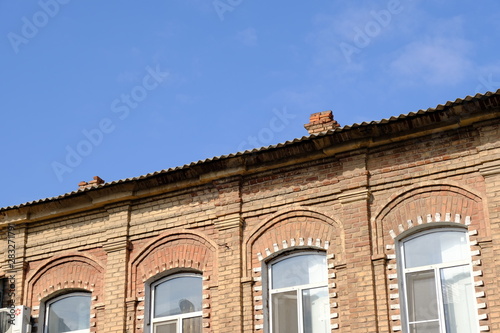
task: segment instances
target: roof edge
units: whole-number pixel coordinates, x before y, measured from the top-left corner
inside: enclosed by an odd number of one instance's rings
[[[442,130],[447,127],[451,128],[465,126],[477,120],[466,120],[474,114],[491,109],[495,109],[495,114],[491,117],[495,118],[499,117],[500,99],[500,88],[495,92],[488,92],[471,96],[431,108],[376,121],[352,124],[285,142],[278,144],[206,159],[176,167],[162,170],[135,177],[118,180],[74,191],[57,196],[28,202],[22,204],[0,208],[0,223],[2,223],[2,215],[9,211],[20,210],[27,207],[46,204],[79,196],[87,196],[96,197],[90,193],[124,184],[133,184],[176,173],[184,173],[191,170],[196,169],[192,175],[197,176],[200,182],[209,181],[219,177],[226,177],[231,176],[225,171],[231,164],[244,166],[235,174],[246,174],[249,170],[244,169],[253,162],[244,159],[255,159],[263,154],[293,146],[306,145],[311,146],[307,152],[311,157],[314,149],[321,148],[315,158],[325,157],[340,152],[334,145],[344,144],[347,149],[354,149],[375,144],[369,142],[375,136],[397,134],[397,132],[390,133],[387,128],[394,124],[401,123],[428,116],[435,113],[448,112],[455,108],[454,112],[447,117],[448,121],[440,121],[435,127]],[[203,167],[211,164],[216,164],[223,167],[211,176]],[[417,136],[425,127],[420,126],[414,130]],[[228,164],[228,160],[243,159],[242,161]],[[403,136],[409,139],[412,135],[407,133]],[[364,138],[366,142],[358,142]],[[382,140],[376,144],[383,144]],[[278,168],[281,163],[276,164]],[[294,161],[298,160],[294,156]]]

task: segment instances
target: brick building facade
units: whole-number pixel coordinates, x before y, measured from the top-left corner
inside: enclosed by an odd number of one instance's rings
[[[48,332],[52,306],[69,332],[143,333],[152,332],[173,332],[181,326],[185,332],[428,332],[449,332],[500,331],[500,294],[498,287],[500,244],[500,90],[381,121],[340,127],[327,111],[312,115],[306,127],[311,135],[274,146],[214,158],[134,178],[104,183],[98,178],[74,192],[51,198],[0,209],[0,276],[4,277],[3,307],[8,306],[10,286],[15,283],[15,304],[30,307],[34,332]],[[68,300],[73,295],[75,303],[61,303],[67,309],[57,310],[57,301]],[[9,241],[15,241],[15,263],[10,259]],[[89,327],[77,326],[65,317],[86,321]],[[89,309],[68,308],[68,304],[88,305]],[[438,259],[429,260],[440,251]]]

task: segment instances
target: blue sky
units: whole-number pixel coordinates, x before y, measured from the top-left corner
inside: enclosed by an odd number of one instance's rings
[[[97,175],[107,181],[133,177],[211,157],[278,143],[308,135],[303,127],[311,113],[333,109],[335,119],[342,125],[382,119],[436,106],[455,99],[500,88],[500,2],[492,0],[478,2],[442,0],[339,1],[335,0],[298,1],[202,0],[127,1],[65,0],[16,1],[0,0],[0,97],[2,120],[0,124],[1,172],[0,208],[75,191],[79,182]]]

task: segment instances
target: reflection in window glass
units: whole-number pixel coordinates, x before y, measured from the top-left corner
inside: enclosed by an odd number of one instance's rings
[[[162,317],[198,311],[201,311],[202,297],[202,280],[198,277],[187,276],[185,277],[174,278],[160,284],[155,287],[154,313],[154,317]]]
[[[410,328],[410,333],[440,333],[439,326],[439,322],[423,322],[425,323],[420,323],[411,325]]]
[[[405,242],[405,267],[409,268],[429,265],[470,259],[465,233],[460,231],[449,231],[447,232],[440,232],[428,233],[411,239]]]
[[[183,319],[183,324],[182,322],[183,328],[183,332],[188,333],[202,332],[201,331],[202,323],[202,319],[200,315],[199,317],[195,317],[187,318]]]
[[[458,266],[441,270],[442,284],[442,290],[445,316],[446,320],[447,332],[452,333],[464,333],[473,332],[475,327],[474,322],[474,308],[475,301],[472,295],[469,291],[473,288],[471,276],[469,267],[465,266]]]
[[[272,288],[276,289],[299,285],[303,285],[325,281],[327,279],[326,260],[325,255],[299,255],[282,260],[272,265],[273,274],[272,277]]]
[[[328,279],[328,272],[325,255],[317,253],[301,253],[296,255],[286,257],[271,264],[269,269],[270,281],[269,291],[270,295],[270,326],[273,333],[325,333],[330,331],[330,312],[327,283]]]
[[[327,286],[320,288],[308,289],[303,291],[303,314],[304,332],[327,332],[330,312],[329,313],[328,290]]]
[[[297,293],[298,292],[294,291],[279,293],[272,295],[273,321],[273,332],[282,332],[297,333],[298,331],[297,297]]]
[[[46,333],[59,333],[74,332],[84,330],[88,330],[90,327],[90,311],[91,299],[90,295],[74,294],[60,297],[51,302],[48,303],[47,308],[47,314]]]
[[[436,298],[436,289],[434,275],[434,271],[426,271],[422,272],[417,272],[406,275],[407,283],[407,287],[408,311],[410,323],[415,322],[433,320],[438,321],[439,319]]]
[[[11,321],[10,313],[2,312],[0,312],[0,332],[7,332],[7,331],[11,326],[10,319]]]
[[[201,276],[192,274],[180,274],[165,278],[157,282],[152,285],[152,313],[153,333],[201,333],[202,329],[202,280]]]
[[[155,328],[154,333],[176,333],[177,331],[177,322],[175,321],[173,322],[169,322],[156,325]]]
[[[430,332],[465,333],[477,331],[477,322],[473,287],[471,273],[471,259],[466,230],[440,228],[418,234],[402,241],[401,250],[403,254],[403,260],[405,308],[405,318],[409,332]]]

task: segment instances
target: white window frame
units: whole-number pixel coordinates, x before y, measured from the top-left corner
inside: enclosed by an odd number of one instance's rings
[[[445,268],[462,267],[469,267],[470,272],[471,286],[475,286],[474,285],[471,256],[467,256],[464,260],[459,260],[410,268],[405,268],[405,243],[410,240],[428,234],[434,233],[457,232],[463,233],[466,238],[467,248],[470,249],[470,242],[466,228],[456,227],[436,227],[423,230],[413,233],[398,240],[398,271],[402,273],[401,278],[399,282],[402,293],[402,319],[404,332],[410,332],[410,327],[409,314],[408,310],[409,306],[407,302],[408,299],[406,283],[408,273],[423,272],[433,271],[435,279],[436,294],[438,311],[438,320],[417,321],[413,323],[439,322],[440,333],[446,333],[446,322],[444,312],[444,303],[442,291],[442,287],[441,270]],[[470,299],[475,299],[474,294],[474,288],[472,287],[469,292]],[[479,325],[477,319],[475,322],[479,331]]]
[[[202,318],[202,311],[198,311],[175,315],[154,318],[155,294],[156,286],[166,282],[177,278],[190,277],[194,277],[199,278],[202,282],[202,275],[194,273],[179,273],[175,274],[169,275],[153,282],[150,286],[150,296],[149,303],[150,309],[149,313],[150,321],[150,332],[153,333],[155,332],[155,326],[158,324],[176,321],[179,333],[182,333],[183,325],[183,319],[199,317]]]
[[[304,318],[303,308],[302,291],[306,290],[310,290],[318,288],[328,288],[328,278],[326,278],[324,282],[313,283],[289,287],[272,289],[272,268],[274,264],[297,256],[318,255],[323,256],[325,260],[326,269],[328,269],[328,265],[326,261],[326,252],[318,251],[310,250],[312,251],[301,251],[286,253],[273,259],[267,263],[267,274],[266,278],[267,288],[267,295],[266,300],[268,311],[267,315],[268,319],[268,331],[272,333],[282,333],[280,332],[273,332],[273,315],[272,296],[275,294],[291,291],[295,291],[297,296],[298,332],[300,333],[304,333],[304,327],[303,316]],[[329,315],[327,321],[328,328],[327,331],[330,332],[331,328]]]
[[[45,312],[43,317],[44,319],[43,331],[44,333],[48,333],[48,322],[50,311],[50,306],[55,303],[69,297],[78,296],[82,296],[89,297],[90,301],[91,299],[91,293],[85,292],[71,292],[53,298],[45,302],[44,309]],[[89,318],[89,328],[87,329],[77,330],[64,332],[67,333],[89,333],[90,331],[90,316]]]

